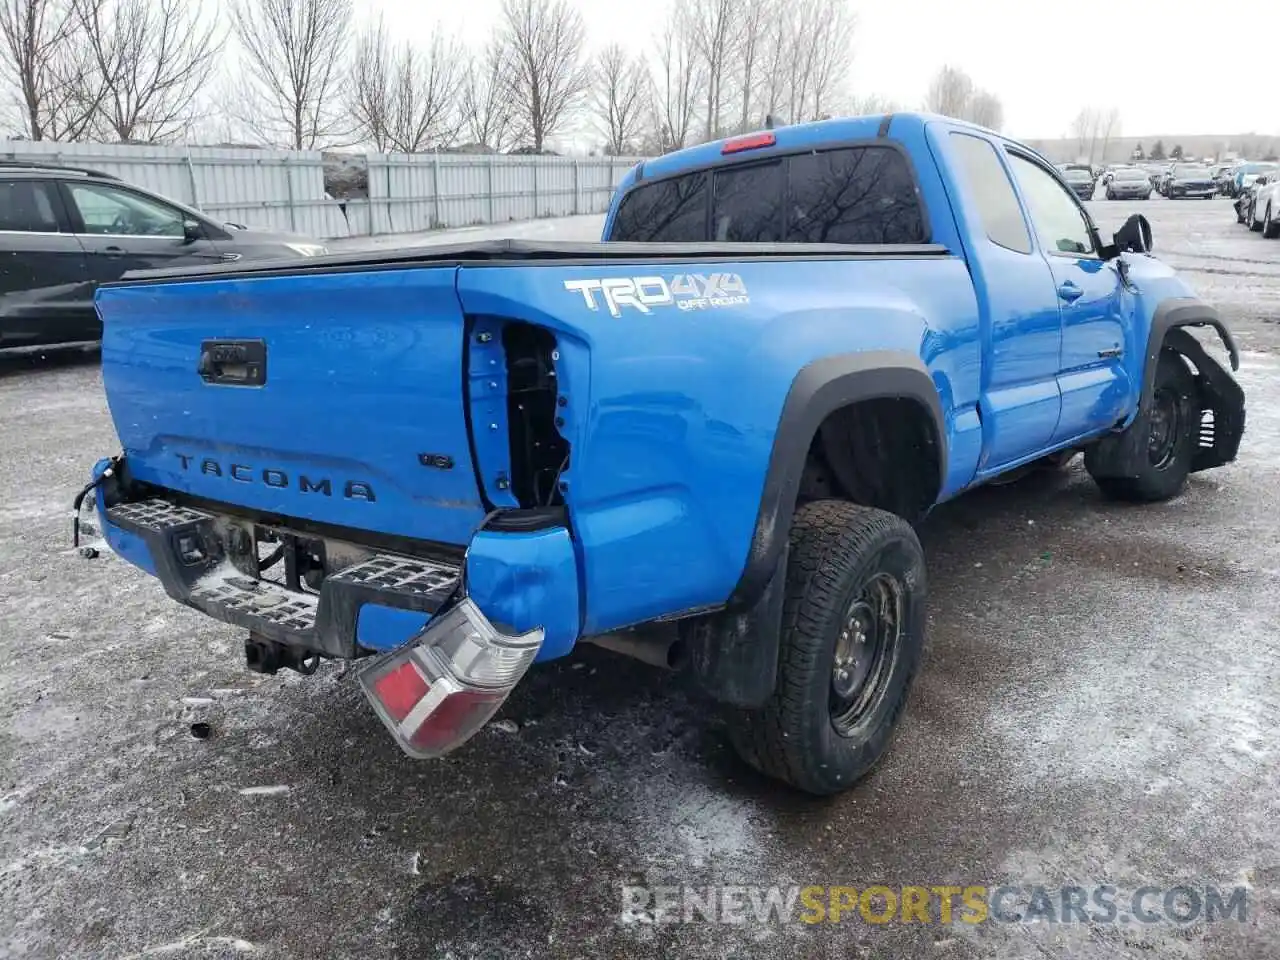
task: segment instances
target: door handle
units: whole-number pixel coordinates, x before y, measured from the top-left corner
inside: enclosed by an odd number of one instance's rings
[[[1066,281],[1058,287],[1058,294],[1061,299],[1068,302],[1073,302],[1079,298],[1083,293],[1082,289],[1070,281]]]
[[[124,248],[116,245],[112,245],[103,248],[103,252],[106,256],[113,257],[119,257],[123,256],[127,253]]]

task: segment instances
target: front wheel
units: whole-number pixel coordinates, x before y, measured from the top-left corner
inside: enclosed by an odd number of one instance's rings
[[[1265,212],[1261,230],[1264,238],[1273,239],[1280,237],[1280,221],[1273,220],[1272,207],[1269,203]]]
[[[1086,451],[1085,466],[1105,496],[1113,499],[1140,502],[1156,502],[1170,499],[1182,491],[1186,483],[1197,447],[1199,428],[1195,381],[1185,361],[1174,350],[1164,349],[1159,356],[1151,408],[1147,420],[1146,455],[1133,477],[1096,476],[1091,456],[1094,448]],[[1131,429],[1143,422],[1141,418],[1128,428]]]
[[[1262,223],[1257,219],[1256,204],[1250,201],[1247,208],[1246,223],[1250,231],[1259,232],[1262,228]]]
[[[926,582],[923,552],[912,526],[893,514],[836,500],[820,500],[801,506],[792,523],[777,684],[770,700],[760,709],[735,711],[730,723],[730,740],[745,761],[763,773],[814,795],[830,795],[847,789],[870,770],[887,749],[921,658],[924,643]]]

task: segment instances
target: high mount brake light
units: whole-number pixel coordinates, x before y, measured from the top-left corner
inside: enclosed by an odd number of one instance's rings
[[[776,145],[776,135],[772,132],[761,132],[734,138],[727,140],[722,147],[722,155],[740,152],[748,150],[772,146]]]
[[[402,749],[411,756],[425,759],[445,754],[470,738],[494,715],[532,663],[545,636],[541,627],[522,635],[508,635],[495,628],[469,598],[463,600],[433,621],[415,640],[369,663],[357,677],[369,701]]]

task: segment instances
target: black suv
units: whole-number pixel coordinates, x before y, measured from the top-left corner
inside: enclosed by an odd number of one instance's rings
[[[92,304],[96,285],[120,278],[128,270],[177,265],[192,265],[248,259],[286,258],[324,254],[327,248],[306,237],[268,233],[214,221],[197,211],[98,171],[9,161],[0,163],[0,350],[100,340],[102,327]]]

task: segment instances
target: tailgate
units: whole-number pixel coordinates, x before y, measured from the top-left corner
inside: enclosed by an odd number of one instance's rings
[[[96,302],[104,324],[102,364],[108,402],[133,478],[184,493],[272,514],[452,544],[466,544],[484,513],[470,449],[463,381],[465,324],[455,289],[455,266],[410,269],[147,282],[101,289]]]

